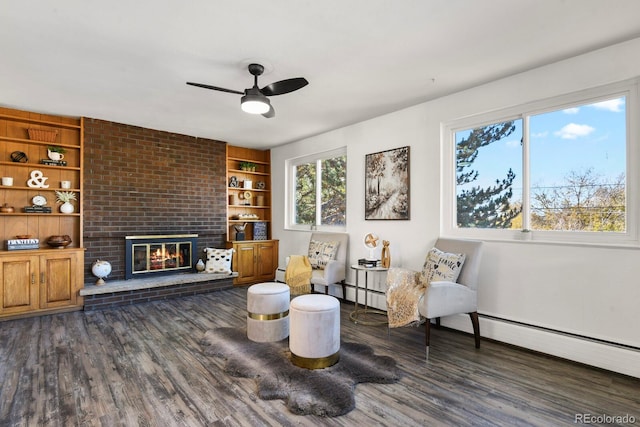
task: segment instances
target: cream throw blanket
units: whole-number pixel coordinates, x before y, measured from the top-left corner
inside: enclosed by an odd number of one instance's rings
[[[307,256],[301,255],[291,255],[285,271],[285,282],[290,288],[290,295],[296,295],[307,294],[311,292],[311,282],[312,270],[310,262]]]
[[[406,269],[398,268],[390,268],[387,274],[387,287],[386,291],[387,311],[389,326],[391,328],[406,326],[417,326],[423,322],[418,310],[418,303],[420,299],[424,294],[426,287],[419,277],[420,273]]]

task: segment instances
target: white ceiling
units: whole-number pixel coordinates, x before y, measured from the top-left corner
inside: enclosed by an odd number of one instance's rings
[[[268,148],[348,125],[519,72],[640,36],[640,0],[233,0],[3,0],[0,9],[0,105],[46,113],[90,117],[218,140],[255,148]],[[245,65],[255,60],[268,68],[259,81],[260,87],[285,78],[304,77],[311,83],[299,91],[271,98],[277,117],[270,119],[241,112],[240,96],[185,85],[188,80],[242,91],[253,84]]]

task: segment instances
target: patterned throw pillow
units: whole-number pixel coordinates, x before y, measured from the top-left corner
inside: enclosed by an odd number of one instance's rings
[[[310,242],[308,256],[312,269],[324,269],[328,262],[335,259],[339,245],[338,241],[325,242],[321,241],[311,240]]]
[[[231,274],[232,272],[231,268],[232,256],[234,249],[223,249],[205,248],[204,251],[206,255],[205,272],[210,273],[222,273]]]
[[[433,281],[445,281],[456,282],[466,258],[466,255],[462,253],[449,253],[441,251],[436,248],[432,248],[427,254],[423,268],[422,275],[422,280],[425,285],[427,285]]]

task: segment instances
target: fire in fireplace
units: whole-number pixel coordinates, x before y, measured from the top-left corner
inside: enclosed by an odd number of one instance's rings
[[[125,252],[126,256],[125,271],[125,278],[129,279],[158,274],[168,274],[192,271],[197,261],[197,234],[185,234],[183,235],[153,235],[125,236]]]

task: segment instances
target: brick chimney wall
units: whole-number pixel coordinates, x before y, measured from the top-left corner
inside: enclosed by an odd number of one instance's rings
[[[83,190],[85,265],[85,283],[93,283],[96,279],[91,273],[91,265],[97,258],[111,262],[112,272],[109,278],[115,280],[124,279],[124,240],[127,235],[199,234],[198,259],[205,247],[224,247],[226,236],[226,142],[199,138],[95,119],[85,119],[84,140],[84,186]]]

